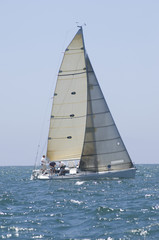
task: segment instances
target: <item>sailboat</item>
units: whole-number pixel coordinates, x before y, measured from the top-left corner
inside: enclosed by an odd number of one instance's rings
[[[127,150],[120,135],[111,113],[102,92],[87,53],[85,47],[82,27],[79,28],[73,39],[65,50],[62,62],[59,70],[54,94],[51,114],[50,119],[50,123],[46,155],[49,163],[53,162],[58,166],[54,168],[54,172],[52,174],[49,168],[44,171],[34,168],[31,179],[87,179],[110,178],[134,178],[135,176],[136,169],[132,162]],[[62,174],[60,165],[62,161],[63,169]]]

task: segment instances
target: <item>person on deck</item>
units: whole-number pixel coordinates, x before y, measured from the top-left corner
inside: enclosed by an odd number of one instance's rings
[[[66,164],[65,166],[63,162],[59,162],[60,164],[60,170],[59,175],[65,175],[65,170]]]
[[[54,162],[50,162],[49,166],[50,164],[50,172],[51,174],[55,173],[55,171],[56,163]]]
[[[42,173],[44,173],[46,169],[46,158],[44,154],[41,159],[41,165],[42,169],[41,167]]]

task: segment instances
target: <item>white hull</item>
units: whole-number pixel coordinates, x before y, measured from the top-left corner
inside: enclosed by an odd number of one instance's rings
[[[101,179],[118,178],[135,178],[136,168],[129,168],[131,169],[127,169],[118,171],[97,172],[98,173],[90,172],[81,172],[74,174],[63,175],[61,176],[57,174],[54,174],[50,175],[49,173],[43,174],[42,174],[40,170],[34,170],[32,176],[31,175],[31,180],[39,179],[40,180],[56,180],[73,179],[80,179],[84,180]]]

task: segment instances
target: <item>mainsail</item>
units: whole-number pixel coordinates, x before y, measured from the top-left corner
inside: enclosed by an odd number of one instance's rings
[[[65,51],[62,63],[59,72],[53,100],[53,105],[51,115],[49,133],[47,151],[47,157],[52,161],[70,160],[75,159],[80,159],[83,146],[85,131],[86,122],[87,102],[87,78],[85,58],[82,30],[81,28],[77,33],[74,38]]]
[[[55,90],[51,115],[48,141],[47,152],[47,156],[51,161],[55,161],[79,159],[80,161],[80,169],[84,171],[94,171],[92,172],[106,171],[110,169],[115,170],[127,169],[132,167],[132,162],[121,138],[106,102],[96,77],[85,49],[82,29],[81,27],[65,51],[63,59],[58,76]]]

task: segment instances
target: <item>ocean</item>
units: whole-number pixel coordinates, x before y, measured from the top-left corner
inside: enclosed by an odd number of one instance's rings
[[[57,239],[57,240],[64,239],[72,240],[79,239],[86,239],[129,240],[148,240],[159,239],[159,165],[136,165],[137,169],[136,179],[124,179],[102,180],[95,181],[59,180],[55,181],[49,180],[29,180],[33,167],[0,167],[0,239],[19,239],[23,240],[36,239],[44,239],[48,240]]]

